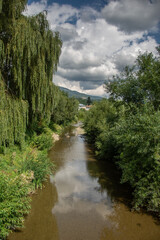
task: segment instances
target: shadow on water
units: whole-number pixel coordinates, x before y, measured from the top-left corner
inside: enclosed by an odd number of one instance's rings
[[[111,199],[117,202],[120,202],[128,206],[129,209],[131,209],[132,195],[132,189],[129,184],[126,183],[122,184],[120,182],[121,177],[121,173],[113,162],[110,161],[96,160],[96,157],[94,153],[94,149],[92,145],[87,143],[85,134],[82,134],[81,137],[84,141],[86,145],[87,157],[88,161],[86,161],[87,171],[88,169],[88,174],[94,179],[98,179],[99,187],[97,190],[101,192],[106,191]]]
[[[123,203],[129,207],[130,208],[131,208],[132,194],[132,190],[128,184],[120,184],[120,178],[121,176],[119,172],[114,164],[110,162],[101,161],[94,163],[96,162],[92,162],[88,161],[87,164],[87,168],[90,175],[92,177],[96,179],[97,177],[99,185],[99,190],[100,192],[107,191],[108,194],[111,199],[112,200]]]
[[[108,194],[112,201],[114,201],[118,203],[122,203],[127,207],[129,211],[134,211],[132,203],[133,199],[132,194],[133,190],[129,184],[125,183],[121,184],[121,173],[120,171],[113,162],[109,161],[105,161],[101,160],[102,161],[87,161],[87,166],[88,172],[93,179],[98,179],[99,186],[100,187],[96,190],[100,192],[107,191]],[[154,219],[154,223],[159,226],[160,226],[160,218],[156,214],[151,212],[147,212],[146,209],[142,209],[138,212],[137,210],[137,214],[147,215]],[[88,159],[92,159],[96,158],[96,157],[93,152],[94,152],[92,145],[85,143],[89,146],[87,147],[88,153]],[[86,140],[85,135],[83,135],[84,141]],[[141,224],[137,224],[137,226],[141,227]]]

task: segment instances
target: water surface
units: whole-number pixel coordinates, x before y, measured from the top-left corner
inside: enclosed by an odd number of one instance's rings
[[[137,213],[130,211],[131,194],[128,186],[119,184],[119,177],[117,171],[112,165],[105,162],[97,162],[91,148],[86,142],[82,130],[78,127],[72,127],[66,132],[49,153],[50,158],[54,161],[57,167],[55,173],[46,184],[44,190],[38,190],[37,194],[33,196],[32,203],[32,210],[25,222],[25,228],[10,235],[9,240],[160,240],[160,225],[153,217],[146,214]]]

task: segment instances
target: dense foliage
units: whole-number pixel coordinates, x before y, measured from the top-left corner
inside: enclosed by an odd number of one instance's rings
[[[72,120],[77,109],[77,103],[68,99],[52,82],[53,74],[57,69],[62,43],[57,32],[53,33],[49,28],[45,13],[39,13],[37,16],[27,17],[21,14],[25,7],[26,0],[17,1],[13,0],[9,0],[5,1],[1,0],[1,7],[0,18],[1,22],[0,27],[0,87],[1,95],[4,101],[0,103],[0,112],[1,110],[0,122],[4,122],[3,116],[7,114],[6,123],[1,126],[0,144],[7,145],[11,143],[20,142],[25,135],[26,125],[27,125],[31,128],[37,121],[45,120],[48,125],[52,119],[59,120],[55,119],[57,108],[60,112],[59,106],[64,112],[60,122],[68,121]],[[70,110],[75,113],[72,114],[68,113]],[[14,108],[15,114],[12,113]],[[63,105],[71,105],[69,106],[61,106]]]
[[[59,99],[58,103],[55,107],[54,112],[51,117],[51,123],[56,123],[60,125],[65,125],[72,121],[77,114],[78,112],[78,102],[74,97],[70,98],[69,98],[67,94],[63,92],[61,92],[61,97]]]
[[[22,99],[18,99],[14,97],[7,93],[6,94],[5,86],[4,82],[0,80],[0,146],[5,145],[10,145],[16,143],[22,144],[24,142],[25,138],[26,127],[28,120],[28,103]]]
[[[44,12],[32,17],[27,17],[22,14],[26,6],[27,0],[0,0],[0,239],[7,237],[10,231],[23,225],[23,216],[27,213],[30,208],[28,194],[37,187],[41,186],[47,175],[50,171],[51,167],[47,154],[47,150],[53,145],[53,130],[59,133],[62,129],[61,125],[65,125],[74,120],[78,110],[78,102],[74,99],[70,99],[54,85],[52,81],[53,75],[57,69],[58,64],[61,51],[62,42],[58,32],[53,33],[50,29]]]
[[[135,65],[133,68],[126,67],[121,75],[115,76],[106,84],[106,88],[110,95],[110,99],[96,103],[88,113],[84,123],[85,129],[89,140],[94,143],[97,155],[101,159],[109,161],[114,161],[121,171],[122,175],[121,182],[129,182],[133,189],[133,200],[134,208],[137,209],[144,206],[148,211],[152,211],[160,214],[160,111],[159,107],[160,97],[160,61],[159,57],[154,57],[152,53],[146,53],[139,56]]]
[[[46,178],[47,174],[49,174],[52,167],[48,157],[47,150],[52,146],[50,142],[52,139],[52,145],[53,143],[52,135],[48,133],[47,135],[42,134],[38,136],[33,136],[29,143],[25,143],[25,145],[21,151],[18,146],[14,146],[11,148],[5,148],[5,154],[0,154],[0,212],[0,239],[4,238],[14,229],[18,227],[22,227],[24,220],[24,214],[27,214],[30,208],[30,199],[28,196],[28,194],[34,191],[36,187],[41,187],[43,182]],[[38,139],[41,138],[41,140]]]

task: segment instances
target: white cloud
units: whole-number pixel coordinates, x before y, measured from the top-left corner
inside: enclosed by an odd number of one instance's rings
[[[86,90],[85,93],[89,95],[97,96],[98,95],[104,97],[108,96],[107,95],[107,93],[104,93],[104,86],[102,85],[92,90]]]
[[[63,42],[62,53],[60,59],[60,63],[58,71],[54,77],[54,81],[57,85],[65,87],[85,93],[90,93],[100,95],[105,94],[103,83],[113,75],[117,74],[127,65],[132,65],[140,52],[151,51],[155,51],[156,42],[152,37],[147,37],[148,29],[157,30],[157,24],[159,16],[159,13],[156,7],[160,4],[158,0],[151,4],[146,0],[137,0],[133,1],[129,0],[120,0],[118,1],[110,1],[108,5],[105,6],[101,13],[88,7],[81,9],[76,9],[69,5],[64,5],[54,4],[47,6],[46,1],[42,1],[39,3],[33,3],[28,6],[28,14],[35,14],[46,9],[48,12],[47,17],[50,23],[52,30],[57,30],[60,32]]]
[[[48,6],[48,17],[47,17],[52,29],[55,30],[56,27],[59,26],[69,20],[71,21],[73,19],[78,17],[79,13],[79,11],[75,8],[69,5],[60,5],[56,3],[54,3],[50,6]]]
[[[153,0],[152,3],[148,0],[118,0],[116,1],[110,0],[109,4],[105,6],[103,10],[102,11],[102,15],[106,20],[109,23],[117,26],[122,30],[129,32],[136,31],[142,31],[149,30],[153,28],[157,25],[160,20],[160,16],[159,12],[160,8],[160,1],[158,0]]]
[[[122,71],[125,65],[131,66],[134,64],[137,57],[140,53],[142,53],[147,52],[145,51],[151,52],[156,55],[156,51],[155,46],[157,45],[155,40],[153,38],[149,37],[148,37],[145,39],[146,40],[139,43],[135,40],[133,41],[131,45],[128,46],[123,48],[122,50],[117,53],[113,55],[113,61],[118,71]]]
[[[34,2],[30,5],[28,5],[26,11],[23,13],[26,15],[35,15],[47,9],[47,0],[42,0],[39,2]]]
[[[81,9],[80,13],[80,17],[83,22],[91,22],[96,19],[100,16],[100,13],[94,9],[90,7],[85,7]]]
[[[92,90],[90,86],[90,89],[91,90],[87,90],[83,89],[84,84],[84,81],[83,83],[79,81],[80,82],[76,81],[70,81],[65,78],[64,78],[60,76],[56,75],[55,77],[54,75],[54,83],[59,86],[62,87],[70,89],[73,91],[75,91],[89,95],[98,96],[107,97],[107,93],[106,93],[103,85],[97,87],[96,89],[94,85],[93,84],[93,88]],[[90,81],[89,83],[86,81],[85,83],[87,83],[90,85]]]
[[[79,11],[75,8],[69,5],[60,5],[56,3],[54,3],[51,5],[47,5],[47,0],[42,0],[39,2],[31,2],[33,3],[27,6],[27,11],[23,14],[28,15],[35,15],[46,10],[47,12],[47,18],[50,24],[51,29],[55,30],[56,27],[66,22],[66,21],[75,17],[78,17]]]
[[[71,41],[71,40],[76,38],[78,36],[75,26],[71,24],[67,23],[63,24],[60,24],[62,25],[56,27],[55,30],[56,31],[60,32],[61,38],[63,42],[67,41]]]

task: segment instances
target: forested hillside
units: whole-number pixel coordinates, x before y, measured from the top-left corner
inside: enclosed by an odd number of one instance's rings
[[[58,32],[53,33],[50,29],[45,13],[39,13],[37,16],[27,17],[22,14],[27,3],[27,0],[0,0],[0,239],[5,238],[10,231],[23,225],[23,215],[27,213],[30,207],[29,202],[28,193],[34,191],[34,188],[41,186],[51,168],[51,165],[47,156],[47,150],[52,147],[53,143],[52,135],[54,131],[60,132],[63,126],[74,120],[78,109],[78,103],[74,98],[70,99],[57,87],[52,83],[53,75],[56,72],[61,52],[62,42]]]
[[[139,56],[135,64],[132,68],[126,67],[124,71],[121,75],[115,76],[106,83],[106,91],[110,93],[110,98],[95,104],[87,114],[84,125],[89,141],[95,145],[97,155],[101,160],[110,161],[114,161],[116,165],[120,170],[122,174],[121,181],[123,183],[127,182],[133,187],[133,207],[137,209],[144,207],[149,211],[151,211],[160,215],[160,103],[160,59],[159,54],[156,58],[152,53],[146,53]],[[158,46],[157,50],[160,54],[160,49]]]
[[[67,93],[69,97],[76,97],[74,98],[78,99],[79,102],[83,104],[87,104],[87,102],[88,96],[90,98],[92,102],[94,101],[98,101],[102,100],[102,97],[90,95],[85,94],[75,91],[70,90],[66,88],[60,87],[61,90]]]

